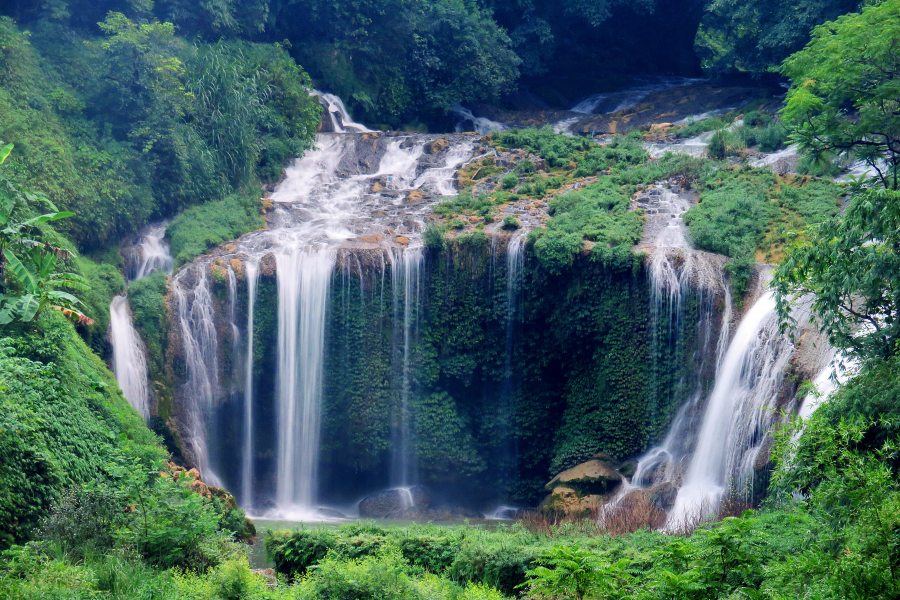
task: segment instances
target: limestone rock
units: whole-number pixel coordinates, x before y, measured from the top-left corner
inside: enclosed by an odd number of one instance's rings
[[[425,145],[424,149],[424,153],[433,155],[438,154],[449,146],[449,141],[444,138],[440,138],[430,143]]]
[[[622,476],[606,462],[599,459],[593,459],[562,472],[551,480],[544,488],[554,490],[562,485],[575,491],[582,496],[595,495],[602,495],[611,493],[622,481]]]

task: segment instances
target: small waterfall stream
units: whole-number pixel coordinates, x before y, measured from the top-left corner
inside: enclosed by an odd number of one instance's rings
[[[254,497],[253,490],[253,455],[254,451],[253,434],[253,425],[254,419],[253,400],[254,338],[254,316],[259,269],[258,262],[248,260],[243,265],[245,278],[247,285],[247,315],[244,378],[243,417],[243,435],[241,477],[241,503],[246,507],[252,506]]]
[[[113,349],[113,371],[126,399],[145,420],[149,418],[149,405],[150,399],[146,360],[143,345],[137,332],[133,326],[126,295],[114,296],[110,308],[110,338]]]
[[[112,357],[113,371],[125,397],[145,420],[150,416],[151,391],[148,373],[144,344],[134,326],[126,294],[114,297],[110,306],[110,342],[113,350]],[[130,283],[143,278],[158,270],[167,272],[171,271],[173,264],[168,245],[164,240],[166,223],[150,225],[125,254],[126,274]]]
[[[394,323],[402,323],[400,346],[400,401],[395,419],[396,423],[394,437],[391,480],[394,486],[407,486],[417,483],[417,469],[415,447],[415,417],[410,403],[411,387],[411,379],[410,374],[412,345],[417,337],[417,327],[419,319],[420,293],[420,274],[424,259],[421,247],[403,249],[397,253],[391,253],[391,268],[394,297],[393,298]]]
[[[211,411],[220,392],[218,353],[218,340],[214,319],[214,309],[206,271],[202,268],[184,268],[172,279],[171,288],[175,301],[176,316],[180,329],[182,345],[187,374],[184,397],[186,401],[184,412],[183,436],[195,463],[205,482],[217,486],[221,485],[219,477],[212,471],[207,440],[206,417]]]

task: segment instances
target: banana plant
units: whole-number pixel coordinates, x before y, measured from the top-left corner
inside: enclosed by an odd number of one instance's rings
[[[81,324],[92,325],[94,321],[78,310],[82,303],[78,298],[66,290],[89,291],[90,287],[83,276],[73,273],[61,273],[55,272],[59,259],[58,255],[41,247],[34,247],[25,251],[26,262],[21,261],[9,248],[2,251],[10,270],[22,286],[22,293],[17,295],[0,295],[0,325],[7,324],[15,320],[26,322],[32,321],[42,310],[49,308],[61,311],[67,317],[76,319]]]
[[[81,300],[65,290],[89,290],[86,280],[75,273],[55,273],[58,262],[70,257],[71,253],[41,240],[31,238],[27,233],[37,225],[73,216],[74,213],[60,211],[50,202],[41,196],[21,191],[10,181],[0,175],[0,325],[19,320],[26,322],[33,320],[42,310],[48,307],[61,311],[68,317],[77,319],[80,323],[93,324],[92,320],[78,310]],[[17,217],[17,211],[28,202],[41,202],[49,206],[53,212],[22,220]],[[4,163],[14,148],[13,143],[0,147],[0,166]],[[20,285],[14,291],[7,278],[7,267]]]
[[[0,291],[4,290],[5,280],[5,250],[15,246],[20,246],[25,248],[42,246],[54,252],[62,259],[68,258],[68,252],[62,249],[53,247],[45,242],[28,238],[24,235],[32,228],[40,224],[73,216],[75,213],[60,211],[48,200],[40,195],[21,191],[9,180],[0,175]],[[48,205],[52,212],[23,220],[18,220],[15,215],[17,209],[29,202],[35,203],[40,202]],[[0,149],[0,166],[4,163],[14,148],[14,144],[8,144]]]

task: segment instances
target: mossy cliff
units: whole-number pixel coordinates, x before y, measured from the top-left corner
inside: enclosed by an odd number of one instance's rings
[[[664,436],[675,413],[690,393],[711,379],[699,322],[710,315],[715,329],[721,297],[686,293],[677,316],[665,301],[654,309],[645,257],[628,252],[584,251],[566,268],[551,274],[526,245],[520,275],[510,283],[506,250],[511,235],[474,233],[424,250],[421,261],[407,267],[395,248],[397,266],[392,268],[390,253],[379,250],[340,250],[334,272],[327,311],[319,497],[325,502],[349,502],[367,491],[389,486],[401,439],[407,438],[416,479],[460,501],[507,499],[535,503],[550,476],[602,452],[622,460],[640,453]],[[269,496],[275,485],[277,292],[274,260],[269,255],[261,260],[254,316],[254,480],[261,496]],[[210,452],[220,465],[240,464],[244,350],[233,343],[226,319],[227,283],[222,264],[213,261],[209,269],[217,323],[221,393],[210,421]],[[236,324],[246,325],[247,288],[243,270],[237,262]],[[170,334],[168,363],[177,387],[185,377],[175,334]],[[227,489],[237,489],[240,475],[237,469],[221,468]]]

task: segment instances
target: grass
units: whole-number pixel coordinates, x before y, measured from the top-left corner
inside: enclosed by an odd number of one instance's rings
[[[261,205],[257,192],[248,190],[241,194],[234,194],[223,199],[192,207],[175,217],[167,228],[166,234],[170,241],[170,246],[176,268],[190,261],[222,243],[235,239],[246,233],[262,228],[266,223],[260,213]]]

